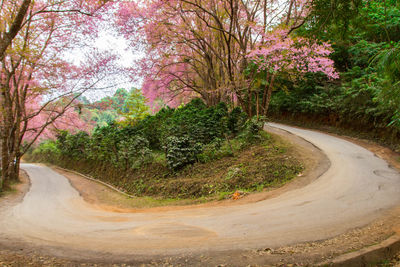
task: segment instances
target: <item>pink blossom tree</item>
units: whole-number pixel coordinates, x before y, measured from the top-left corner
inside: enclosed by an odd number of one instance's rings
[[[76,99],[86,91],[97,87],[98,82],[105,78],[115,58],[115,56],[88,51],[87,59],[76,64],[73,59],[68,57],[73,52],[75,48],[84,44],[90,34],[96,34],[96,23],[98,8],[103,6],[103,2],[84,0],[56,0],[54,1],[38,1],[30,2],[17,32],[7,46],[1,60],[0,87],[1,91],[0,100],[0,108],[1,166],[0,191],[5,182],[18,178],[20,159],[33,143],[41,138],[45,134],[51,134],[51,129],[63,128],[67,129],[76,126],[83,128],[87,127],[79,119],[75,109]],[[2,5],[1,17],[5,24],[1,39],[15,21],[15,13],[25,1],[9,1],[3,0]]]
[[[328,57],[332,51],[330,44],[323,42],[319,43],[300,37],[294,37],[290,35],[286,29],[277,29],[266,33],[262,32],[263,37],[262,42],[258,43],[256,48],[248,54],[248,58],[255,66],[250,88],[255,88],[256,94],[256,108],[257,116],[262,115],[266,116],[270,102],[275,80],[278,75],[283,73],[293,79],[297,79],[307,72],[315,73],[319,72],[324,73],[329,79],[337,79],[339,76],[334,67],[334,62]],[[261,84],[263,88],[261,94],[257,91]]]
[[[119,23],[120,29],[134,44],[146,49],[146,57],[141,61],[139,73],[144,77],[143,92],[150,102],[160,98],[166,103],[174,105],[179,104],[176,100],[179,95],[184,99],[188,97],[201,96],[210,106],[222,101],[237,101],[248,114],[252,115],[252,104],[255,93],[250,86],[252,82],[245,73],[251,60],[248,56],[251,52],[264,45],[268,44],[265,39],[269,32],[275,31],[278,27],[285,28],[288,36],[297,28],[303,25],[311,7],[311,0],[288,0],[284,1],[270,0],[243,1],[239,0],[173,0],[167,1],[154,0],[138,5],[134,3],[122,4],[119,14]],[[139,44],[137,40],[145,40]]]

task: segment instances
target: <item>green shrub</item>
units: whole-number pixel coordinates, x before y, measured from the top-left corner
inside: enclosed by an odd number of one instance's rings
[[[163,146],[162,141],[163,143],[163,137],[166,136],[165,130],[166,127],[166,123],[170,117],[174,114],[174,109],[172,109],[167,107],[160,110],[159,112],[152,116],[148,116],[142,120],[137,123],[134,128],[139,133],[145,138],[149,141],[149,148],[157,150],[161,150]]]
[[[202,145],[198,143],[194,143],[188,136],[177,137],[175,136],[171,136],[167,138],[165,147],[167,163],[169,168],[172,170],[177,170],[189,164],[196,162],[197,156],[201,151]]]
[[[84,158],[87,156],[87,149],[90,142],[90,138],[88,134],[88,133],[81,131],[76,134],[68,134],[67,132],[63,131],[58,136],[58,147],[62,154],[71,158],[77,160]]]
[[[144,138],[138,135],[134,135],[127,138],[123,140],[119,143],[119,148],[118,152],[121,163],[122,162],[125,169],[126,170],[133,167],[133,168],[138,167],[145,163],[149,162],[151,159],[151,151],[149,148],[149,142]]]
[[[207,144],[203,146],[203,149],[201,153],[197,155],[197,158],[199,162],[205,163],[224,157],[222,156],[230,155],[227,153],[223,153],[225,152],[221,149],[223,144],[223,140],[219,138],[217,138],[211,143]]]
[[[194,99],[186,105],[176,109],[164,108],[154,115],[148,116],[134,124],[125,126],[113,123],[103,126],[96,127],[90,136],[84,132],[79,132],[75,134],[71,134],[65,131],[60,131],[57,138],[57,147],[65,161],[74,161],[87,160],[99,168],[114,167],[126,171],[130,169],[139,167],[151,160],[154,152],[164,150],[164,155],[157,160],[163,159],[171,170],[177,170],[196,161],[206,162],[233,154],[233,150],[230,139],[245,129],[246,114],[242,112],[240,108],[235,108],[229,113],[226,103],[220,103],[213,107],[207,107],[201,99]],[[250,132],[245,136],[251,136]]]
[[[248,118],[246,113],[243,112],[240,107],[235,107],[230,113],[228,118],[227,125],[228,128],[230,132],[234,135],[238,134],[242,129],[244,125]]]
[[[38,161],[41,161],[53,163],[57,160],[61,153],[57,146],[56,141],[55,143],[53,140],[49,140],[42,143],[32,151],[32,158]]]
[[[261,138],[260,132],[262,131],[264,124],[264,120],[261,119],[261,120],[256,117],[250,118],[252,119],[247,120],[244,126],[244,129],[239,136],[241,138],[245,140],[246,142],[251,143],[260,140]]]

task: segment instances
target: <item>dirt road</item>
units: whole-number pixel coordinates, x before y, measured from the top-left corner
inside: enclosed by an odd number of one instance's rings
[[[30,164],[23,164],[23,168],[29,174],[31,181],[31,188],[22,202],[17,205],[0,209],[0,235],[2,239],[18,240],[59,250],[68,249],[97,253],[150,256],[155,255],[171,255],[183,253],[193,254],[208,251],[220,251],[282,246],[300,242],[320,240],[332,237],[354,228],[366,225],[384,214],[386,210],[400,204],[400,174],[371,152],[350,142],[324,134],[277,124],[270,124],[270,126],[287,130],[307,140],[324,151],[331,162],[330,169],[314,182],[302,188],[287,192],[275,198],[250,204],[234,206],[198,208],[160,212],[114,213],[97,209],[84,201],[66,178],[46,167]]]

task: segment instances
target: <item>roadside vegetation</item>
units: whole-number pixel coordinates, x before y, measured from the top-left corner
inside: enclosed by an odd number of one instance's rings
[[[46,162],[84,173],[111,184],[133,195],[163,198],[199,198],[222,199],[231,195],[236,191],[251,192],[279,186],[292,179],[302,170],[301,162],[287,154],[287,146],[274,140],[271,136],[262,130],[263,121],[256,118],[247,119],[247,115],[237,107],[228,112],[228,108],[223,102],[214,107],[208,107],[199,99],[195,99],[186,105],[176,109],[166,108],[151,116],[150,115],[128,126],[115,123],[95,128],[91,134],[80,132],[73,134],[63,131],[59,132],[56,140],[50,140],[40,144],[26,156],[27,161]]]
[[[303,28],[297,33],[304,36],[314,36],[318,39],[331,42],[334,50],[330,57],[334,60],[336,69],[340,72],[340,80],[328,80],[323,75],[310,73],[306,75],[304,79],[295,83],[289,81],[283,77],[279,81],[285,90],[275,91],[272,97],[269,115],[276,119],[290,121],[296,124],[314,126],[328,125],[334,127],[352,131],[354,135],[379,141],[400,151],[400,89],[399,85],[400,77],[400,1],[333,1],[317,0],[308,27]]]
[[[15,193],[16,192],[18,191],[15,188],[18,183],[18,181],[12,181],[12,182],[8,184],[5,186],[4,187],[2,191],[0,191],[0,197],[6,196],[6,195]]]

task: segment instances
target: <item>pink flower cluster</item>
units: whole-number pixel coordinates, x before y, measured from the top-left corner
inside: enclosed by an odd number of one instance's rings
[[[252,60],[258,67],[258,71],[279,72],[295,72],[299,73],[314,72],[321,72],[328,76],[331,79],[337,79],[339,76],[334,67],[334,62],[328,57],[332,52],[331,45],[325,42],[318,43],[302,37],[290,37],[285,30],[279,29],[264,35],[264,40],[260,42],[257,48],[249,53],[248,58]]]

